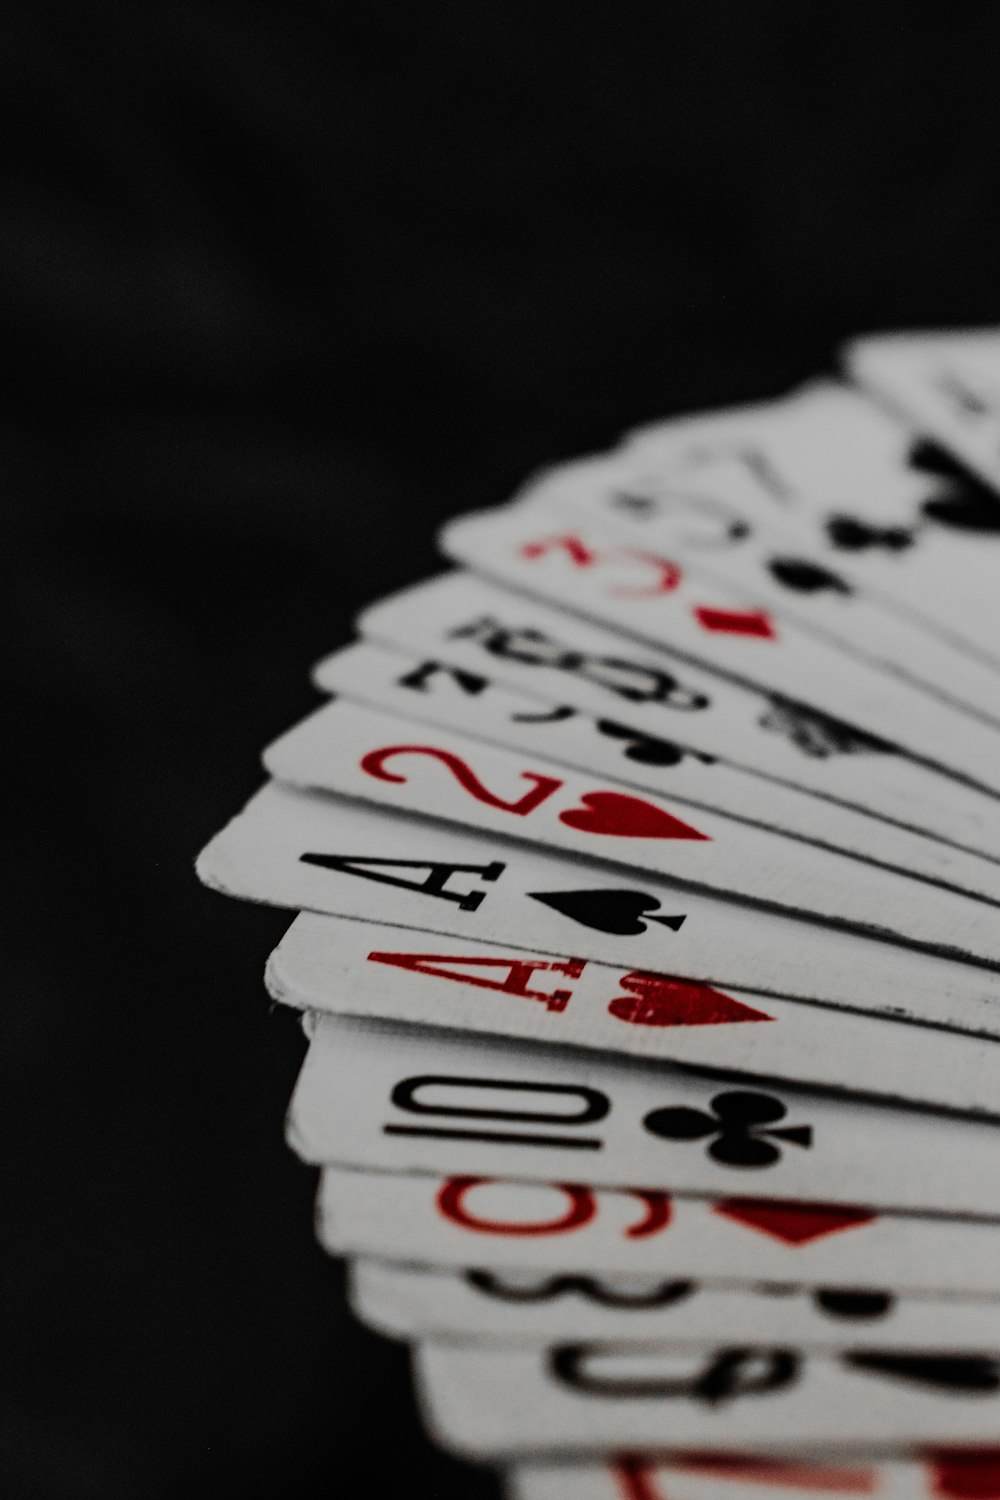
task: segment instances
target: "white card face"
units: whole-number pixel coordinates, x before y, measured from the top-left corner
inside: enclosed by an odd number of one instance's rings
[[[571,863],[538,850],[422,820],[373,811],[360,803],[305,793],[270,783],[204,849],[196,865],[201,879],[212,888],[245,899],[444,934],[514,949],[561,953],[635,970],[652,971],[769,995],[790,996],[924,1021],[975,1034],[1000,1037],[1000,980],[981,969],[924,955],[896,946],[686,891],[654,879]]]
[[[1000,1351],[1000,1304],[998,1300],[901,1296],[885,1291],[846,1292],[839,1288],[746,1289],[663,1277],[601,1277],[479,1269],[450,1272],[365,1259],[350,1263],[350,1302],[356,1317],[380,1333],[400,1340],[449,1340],[534,1348],[572,1341],[627,1345],[671,1342],[704,1346],[722,1343],[791,1344],[818,1351],[852,1348]]]
[[[980,1450],[966,1454],[954,1449],[919,1459],[891,1461],[772,1459],[722,1455],[666,1459],[649,1456],[626,1458],[588,1465],[577,1463],[518,1464],[507,1471],[506,1500],[817,1500],[817,1496],[840,1497],[874,1496],[886,1500],[993,1500],[1000,1488],[1000,1449]]]
[[[745,1286],[761,1282],[903,1292],[1000,1296],[1000,1223],[877,1213],[866,1209],[737,1196],[712,1200],[671,1196],[649,1189],[611,1190],[580,1182],[546,1184],[466,1175],[444,1178],[324,1168],[318,1206],[318,1233],[332,1255],[369,1257],[444,1267],[537,1270],[559,1274],[634,1275],[724,1281]]]
[[[672,1346],[624,1353],[574,1342],[543,1351],[490,1349],[474,1346],[426,1343],[417,1347],[415,1366],[425,1418],[437,1442],[460,1455],[490,1460],[516,1454],[601,1454],[648,1449],[803,1455],[810,1447],[847,1456],[954,1444],[994,1443],[1000,1426],[1000,1360],[996,1356],[852,1350],[822,1356],[791,1348],[756,1347],[679,1350]]]
[[[642,492],[625,497],[627,514],[638,522],[681,525],[701,491],[701,475],[722,460],[737,465],[764,522],[809,524],[802,536],[835,572],[842,567],[871,594],[996,668],[1000,665],[996,628],[1000,615],[995,579],[1000,552],[1000,511],[995,494],[933,441],[911,430],[859,394],[832,383],[815,382],[787,400],[766,407],[664,423],[636,434],[629,445],[629,455],[650,461],[651,481]],[[678,539],[680,545],[710,540],[688,523]]]
[[[694,474],[678,474],[659,450],[629,447],[610,454],[565,464],[541,476],[518,497],[517,508],[526,511],[536,526],[573,531],[577,524],[607,527],[624,548],[635,547],[633,567],[638,575],[654,556],[680,565],[663,580],[681,587],[680,568],[695,582],[720,587],[765,611],[787,647],[815,641],[918,687],[972,717],[1000,724],[1000,680],[994,667],[969,654],[947,634],[871,595],[845,559],[827,543],[807,514],[788,507],[778,515],[773,500],[761,491],[759,476],[731,458],[702,463]]]
[[[845,349],[845,361],[851,374],[996,489],[1000,488],[1000,329],[967,332],[959,331],[878,336],[856,340]]]
[[[994,792],[1000,791],[996,729],[966,715],[958,734],[954,707],[907,682],[807,633],[792,621],[777,621],[747,591],[695,576],[686,558],[683,569],[671,558],[622,542],[620,530],[594,522],[567,525],[561,518],[539,514],[534,507],[514,507],[459,519],[445,527],[440,542],[447,556],[510,588],[533,594],[696,663],[728,674],[766,692],[779,693],[893,743],[918,756],[963,775]]]
[[[337,700],[293,728],[264,752],[266,768],[281,782],[362,799],[387,808],[455,822],[497,835],[536,842],[564,854],[609,861],[795,914],[816,917],[988,965],[1000,964],[1000,926],[994,906],[714,813],[627,791],[621,786],[566,769],[539,756],[519,756],[447,730],[400,722],[395,717]]]
[[[1000,1117],[1000,1046],[983,1038],[800,1002],[761,997],[730,987],[725,990],[664,974],[618,969],[568,955],[545,955],[514,947],[505,951],[480,942],[347,919],[301,915],[268,961],[267,982],[273,998],[301,1009],[415,1023],[481,1034],[589,1048],[834,1089]]]
[[[1000,1217],[1000,1127],[994,1122],[968,1120],[867,1100],[837,1098],[789,1086],[725,1081],[656,1063],[344,1016],[318,1016],[289,1110],[288,1141],[305,1161],[391,1172],[470,1173],[545,1181],[585,1178],[596,1185],[623,1187],[638,1183],[657,1191],[712,1196],[734,1193],[922,1213]]]
[[[881,520],[905,522],[911,506],[927,497],[930,485],[926,472],[909,462],[913,441],[909,428],[857,388],[836,380],[816,378],[781,399],[660,420],[629,431],[620,447],[652,454],[672,473],[693,479],[702,469],[728,461],[756,483],[756,519],[794,526],[798,506],[813,503],[833,512],[852,498],[863,513]],[[625,500],[619,507],[634,515],[648,507]],[[698,488],[692,481],[682,493],[693,494]],[[851,560],[860,549],[843,548]],[[686,527],[683,536],[691,540],[692,532]]]
[[[715,758],[717,764],[746,769],[993,857],[1000,844],[1000,801],[898,753],[886,742],[866,737],[841,724],[704,671],[532,599],[498,588],[468,573],[458,572],[429,580],[368,608],[359,623],[366,637],[458,669],[552,704],[572,706],[600,721],[627,725],[651,736]],[[438,690],[431,672],[418,670],[403,686],[413,699]],[[333,690],[333,669],[329,658],[315,669],[319,685]],[[620,741],[620,752],[627,758],[628,743]]]
[[[316,676],[323,686],[338,696],[375,707],[402,721],[430,723],[518,753],[540,754],[562,766],[611,778],[635,790],[663,795],[692,808],[709,808],[763,828],[883,865],[902,873],[1000,903],[1000,862],[971,855],[925,836],[686,750],[678,743],[653,738],[627,721],[596,718],[561,705],[553,708],[499,686],[489,678],[452,670],[362,642],[327,657]]]

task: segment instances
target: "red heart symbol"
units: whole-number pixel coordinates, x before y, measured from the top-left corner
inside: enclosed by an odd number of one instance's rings
[[[631,993],[616,997],[608,1006],[609,1013],[619,1019],[632,1024],[657,1027],[725,1024],[754,1021],[771,1021],[772,1017],[706,985],[640,971],[634,971],[623,976],[620,983],[622,989]]]
[[[582,806],[559,813],[560,821],[571,828],[594,834],[628,837],[708,840],[709,836],[703,834],[666,811],[642,799],[621,793],[597,791],[583,795],[580,799]]]

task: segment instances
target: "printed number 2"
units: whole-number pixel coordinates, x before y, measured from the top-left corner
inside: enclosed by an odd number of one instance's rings
[[[520,777],[536,784],[517,801],[500,798],[486,788],[462,759],[451,753],[431,746],[413,745],[396,745],[371,751],[363,757],[360,763],[363,770],[375,778],[394,783],[405,783],[407,777],[385,770],[385,764],[390,758],[405,754],[424,755],[442,761],[462,787],[480,802],[523,817],[531,812],[563,785],[563,780],[535,773],[522,772]]]

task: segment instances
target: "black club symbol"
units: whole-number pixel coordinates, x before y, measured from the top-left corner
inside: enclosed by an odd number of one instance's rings
[[[707,1152],[715,1160],[729,1166],[746,1167],[765,1167],[775,1164],[781,1157],[781,1148],[773,1142],[777,1139],[806,1149],[812,1145],[812,1128],[808,1126],[792,1126],[769,1128],[785,1117],[786,1107],[773,1096],[753,1091],[734,1090],[718,1094],[711,1101],[711,1113],[684,1106],[655,1109],[644,1118],[645,1128],[655,1135],[675,1140],[699,1140],[712,1136]]]

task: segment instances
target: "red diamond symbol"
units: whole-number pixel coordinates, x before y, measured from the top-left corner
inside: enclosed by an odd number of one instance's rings
[[[804,1244],[843,1230],[874,1222],[878,1216],[870,1211],[838,1205],[789,1203],[775,1200],[751,1199],[731,1199],[715,1202],[712,1211],[790,1245]]]
[[[933,1494],[953,1500],[996,1500],[1000,1495],[1000,1448],[991,1449],[939,1452],[927,1456],[932,1473]]]
[[[705,606],[696,606],[693,611],[694,615],[703,628],[711,632],[751,636],[767,639],[776,639],[776,632],[769,616],[764,611],[756,609],[736,611]]]

